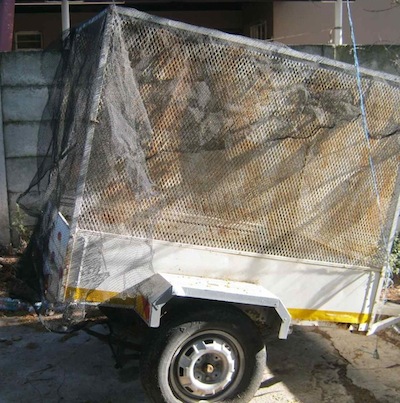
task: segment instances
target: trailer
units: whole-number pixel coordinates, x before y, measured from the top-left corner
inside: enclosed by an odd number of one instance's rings
[[[19,200],[26,210],[41,216],[30,247],[37,268],[43,275],[42,287],[45,298],[51,302],[88,304],[132,309],[140,320],[149,342],[142,355],[141,373],[144,387],[152,401],[179,402],[220,401],[249,401],[260,385],[266,359],[265,336],[278,320],[278,338],[286,339],[292,322],[343,322],[366,330],[374,323],[398,217],[400,145],[400,78],[367,70],[356,71],[353,66],[293,51],[286,47],[154,17],[132,9],[112,7],[76,29],[69,35],[46,111],[41,137],[48,151],[29,190]],[[359,73],[362,93],[356,81]]]

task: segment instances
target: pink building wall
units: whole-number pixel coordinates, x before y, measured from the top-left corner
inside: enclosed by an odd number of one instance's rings
[[[328,44],[332,39],[334,25],[334,2],[294,1],[274,2],[273,33],[274,39],[285,44]],[[400,44],[400,2],[396,3],[392,0],[356,0],[350,3],[353,20],[355,28],[356,40],[358,44]],[[347,9],[347,0],[343,0],[343,44],[351,44]]]

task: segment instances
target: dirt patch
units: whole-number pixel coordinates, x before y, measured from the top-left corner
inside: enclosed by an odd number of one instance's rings
[[[75,337],[79,334],[75,333],[68,333],[70,334],[66,334],[59,339],[59,342],[62,343],[63,343],[74,337]]]
[[[346,390],[348,395],[352,397],[355,403],[378,403],[378,401],[375,397],[370,391],[360,387],[354,384],[351,379],[347,375],[347,368],[350,363],[341,353],[335,346],[330,335],[325,331],[317,327],[313,332],[320,334],[324,339],[328,340],[331,344],[333,349],[336,350],[337,355],[339,358],[334,365],[335,365],[338,370],[337,375],[338,373],[339,380]]]
[[[30,350],[38,349],[39,348],[39,344],[34,342],[28,342],[30,343],[26,344],[25,348],[29,349]]]
[[[385,292],[385,296],[387,300],[391,302],[400,304],[400,275],[398,274],[394,275],[393,279],[394,283],[392,287],[388,288]]]
[[[338,375],[341,383],[345,388],[348,394],[348,395],[352,397],[355,403],[379,403],[379,400],[374,396],[372,392],[366,389],[360,387],[356,385],[348,378],[347,373],[347,367],[348,363],[344,364],[338,364],[339,371],[338,369]]]
[[[38,295],[26,282],[21,280],[17,275],[18,269],[19,271],[20,260],[23,255],[23,249],[10,249],[10,252],[4,253],[4,249],[0,249],[0,298],[7,298],[7,297],[19,299],[28,302],[32,303],[39,300]]]
[[[8,297],[16,282],[17,281],[16,276],[16,265],[20,256],[0,256],[0,297]]]
[[[382,331],[378,333],[378,336],[384,340],[391,343],[392,344],[399,348],[400,348],[400,333],[398,333],[394,328],[390,328],[388,329],[382,330]]]

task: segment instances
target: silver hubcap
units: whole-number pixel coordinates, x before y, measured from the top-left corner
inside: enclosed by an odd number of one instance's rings
[[[231,390],[240,381],[243,371],[243,362],[244,358],[242,349],[235,339],[223,332],[213,332],[212,334],[208,333],[202,335],[198,335],[184,345],[182,349],[178,350],[171,365],[170,379],[171,385],[176,395],[184,401],[188,398],[197,399],[210,399],[218,395],[220,399],[227,389]]]

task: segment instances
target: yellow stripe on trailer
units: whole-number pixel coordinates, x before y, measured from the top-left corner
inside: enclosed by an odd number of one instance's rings
[[[109,302],[114,299],[121,300],[121,302],[127,302],[124,304],[129,305],[129,300],[132,300],[132,298],[125,298],[127,299],[117,298],[120,293],[116,292],[108,291],[93,289],[79,288],[71,287],[67,287],[65,295],[67,300],[81,301],[84,302],[98,303]]]
[[[371,319],[371,314],[364,313],[336,311],[316,310],[305,309],[287,308],[293,320],[310,321],[319,321],[356,324],[369,323]]]
[[[371,314],[363,313],[337,311],[317,310],[290,308],[288,310],[293,320],[308,321],[319,321],[356,324],[369,323],[371,319]],[[68,287],[66,290],[66,298],[78,301],[93,303],[102,303],[106,302],[124,306],[135,306],[143,313],[143,307],[139,306],[137,298],[128,297],[126,298],[120,298],[120,293],[102,290]]]
[[[147,321],[150,317],[150,306],[148,300],[143,295],[139,294],[129,297],[123,298],[120,293],[108,291],[93,289],[78,288],[72,287],[67,287],[66,292],[66,296],[67,300],[71,300],[90,303],[107,303],[116,305],[133,307],[140,316]]]

